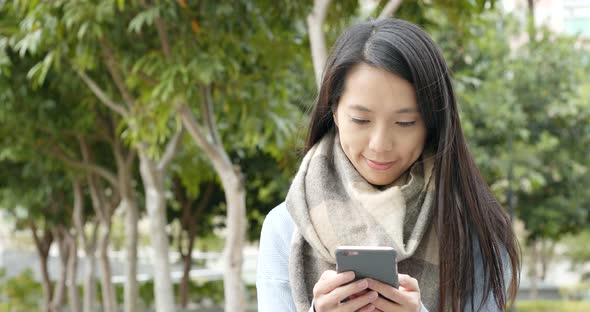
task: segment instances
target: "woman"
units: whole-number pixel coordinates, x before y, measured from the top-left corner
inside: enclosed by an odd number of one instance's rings
[[[271,211],[265,220],[261,235],[257,279],[259,311],[504,311],[508,299],[515,298],[519,273],[518,245],[509,220],[484,181],[468,149],[461,127],[450,76],[441,52],[425,32],[413,24],[394,18],[355,24],[338,39],[327,62],[319,94],[311,118],[305,149],[306,154],[290,188],[285,202]],[[392,246],[398,253],[399,290],[371,279],[352,282],[354,273],[335,273],[335,249],[341,245]]]

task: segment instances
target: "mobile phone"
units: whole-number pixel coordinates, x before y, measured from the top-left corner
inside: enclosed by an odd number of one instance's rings
[[[397,288],[399,288],[396,258],[397,254],[395,250],[391,247],[371,246],[341,246],[336,249],[336,261],[338,273],[349,271],[354,271],[355,275],[355,281],[365,278],[370,278]]]

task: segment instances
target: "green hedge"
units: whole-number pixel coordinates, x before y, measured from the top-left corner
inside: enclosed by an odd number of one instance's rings
[[[584,301],[516,301],[516,312],[581,312],[590,311],[590,302]]]

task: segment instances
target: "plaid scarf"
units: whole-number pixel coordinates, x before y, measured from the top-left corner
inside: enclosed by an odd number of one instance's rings
[[[333,131],[324,136],[305,156],[286,197],[286,206],[296,226],[291,245],[289,264],[290,284],[297,311],[308,311],[313,297],[313,287],[325,270],[335,270],[335,249],[340,245],[391,246],[397,251],[398,271],[416,278],[419,283],[422,302],[428,310],[435,310],[438,305],[439,271],[438,264],[438,242],[432,221],[434,197],[432,177],[434,160],[423,155],[400,179],[383,189],[379,189],[368,183],[353,166],[342,149],[337,134]]]

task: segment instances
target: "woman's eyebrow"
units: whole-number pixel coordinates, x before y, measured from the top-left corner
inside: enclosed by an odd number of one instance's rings
[[[364,112],[373,112],[370,109],[364,106],[356,104],[355,104],[348,106],[352,109]]]
[[[409,113],[417,113],[418,111],[418,109],[414,108],[406,107],[408,108],[402,108],[398,110],[397,110],[394,112],[398,114]]]
[[[417,113],[418,111],[418,109],[410,107],[404,107],[406,108],[402,108],[395,111],[396,114],[413,113]],[[373,111],[364,106],[357,104],[352,104],[354,105],[350,105],[349,108],[355,110],[365,112],[371,112]]]

